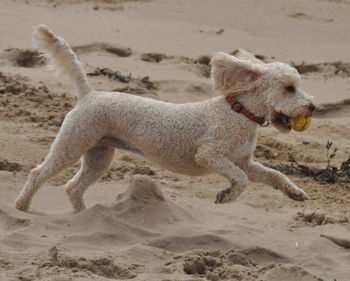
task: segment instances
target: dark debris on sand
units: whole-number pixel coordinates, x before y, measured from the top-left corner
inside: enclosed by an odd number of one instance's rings
[[[0,158],[0,171],[4,171],[15,172],[23,170],[23,166],[18,163],[14,162],[11,162],[5,159],[1,160]]]
[[[341,183],[346,185],[344,186],[350,187],[350,155],[348,159],[342,162],[339,168],[334,166],[330,166],[326,168],[322,169],[311,167],[306,166],[301,164],[294,160],[288,164],[281,164],[265,163],[264,165],[266,166],[282,172],[288,175],[297,175],[301,176],[310,177],[319,182],[323,184],[332,184]]]
[[[287,164],[280,164],[266,163],[265,165],[286,174],[303,176],[310,177],[323,184],[331,184],[340,183],[350,188],[350,156],[348,156],[348,159],[343,161],[339,167],[337,167],[331,164],[332,161],[335,157],[338,150],[337,148],[333,146],[333,142],[327,141],[325,147],[327,163],[326,167],[322,169],[308,166],[299,163],[293,158],[291,158],[291,163]]]
[[[334,62],[330,62],[322,63],[310,64],[303,62],[300,64],[296,64],[292,62],[291,65],[295,67],[298,71],[300,74],[317,73],[323,73],[327,75],[328,76],[338,76],[346,78],[350,76],[350,63],[338,61]]]
[[[349,219],[345,217],[340,219],[336,219],[332,217],[328,216],[324,213],[317,211],[313,211],[311,212],[298,212],[295,218],[298,221],[300,221],[307,224],[316,225],[335,224],[335,223],[342,224],[349,223]]]
[[[27,49],[10,48],[10,49],[5,50],[6,54],[11,62],[15,65],[17,66],[24,67],[35,67],[44,65],[46,62],[46,60],[37,50]]]
[[[122,75],[120,71],[116,70],[115,71],[108,68],[98,68],[98,67],[92,72],[87,73],[87,75],[92,76],[100,76],[100,75],[108,77],[108,78],[113,80],[117,80],[123,83],[127,83],[130,82],[131,78],[131,73],[128,75]]]
[[[117,70],[112,70],[108,68],[97,68],[92,72],[86,73],[90,76],[105,76],[112,80],[116,80],[124,84],[128,84],[125,86],[116,88],[111,91],[125,92],[133,94],[157,96],[156,90],[158,90],[158,86],[157,83],[150,80],[149,76],[140,77],[134,78],[130,72],[127,76],[123,74]]]
[[[100,75],[108,77],[108,78],[113,80],[117,80],[123,83],[135,82],[141,85],[147,89],[150,90],[155,90],[158,88],[156,84],[150,80],[149,76],[140,77],[136,78],[133,78],[131,72],[127,75],[123,75],[120,71],[116,70],[112,70],[108,68],[97,68],[92,72],[87,73],[87,75],[92,76],[100,76]]]
[[[142,54],[140,58],[141,58],[141,60],[148,62],[158,63],[164,59],[168,59],[173,58],[172,56],[168,56],[164,54],[160,53],[144,53],[146,54]]]

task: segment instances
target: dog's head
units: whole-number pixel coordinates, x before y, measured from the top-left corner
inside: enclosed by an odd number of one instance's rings
[[[219,52],[212,58],[211,63],[212,68],[211,75],[214,82],[214,87],[226,96],[243,95],[254,94],[258,99],[259,106],[266,108],[266,116],[276,128],[282,132],[290,132],[289,118],[293,118],[310,116],[315,107],[312,101],[313,97],[305,92],[301,88],[301,78],[296,69],[287,64],[278,62],[270,63],[265,63],[259,60],[252,54],[243,50],[241,50],[234,56]]]

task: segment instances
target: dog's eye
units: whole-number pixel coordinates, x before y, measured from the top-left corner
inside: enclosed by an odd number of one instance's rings
[[[287,92],[291,93],[295,93],[296,91],[295,87],[291,85],[287,86],[285,88]]]

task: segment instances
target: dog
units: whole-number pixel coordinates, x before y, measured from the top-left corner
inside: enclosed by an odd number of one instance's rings
[[[173,172],[192,175],[215,173],[222,175],[229,181],[230,186],[216,195],[216,203],[224,203],[236,199],[245,189],[249,180],[266,184],[280,190],[290,198],[299,201],[307,199],[306,193],[278,171],[268,168],[253,160],[253,155],[256,145],[258,127],[270,123],[281,132],[286,133],[291,130],[289,123],[290,118],[305,117],[310,116],[315,108],[312,97],[301,89],[301,78],[296,69],[282,62],[265,63],[259,60],[251,53],[241,50],[234,56],[219,52],[211,58],[211,75],[215,90],[219,91],[221,95],[204,101],[184,104],[176,104],[118,92],[98,92],[91,89],[86,74],[76,56],[65,40],[57,36],[47,26],[41,25],[33,32],[33,41],[55,67],[68,77],[76,85],[77,104],[66,116],[45,160],[31,171],[27,181],[15,202],[16,209],[27,211],[34,195],[45,181],[63,169],[73,165],[81,158],[81,165],[79,171],[66,185],[65,190],[75,211],[79,212],[85,208],[83,196],[87,188],[98,180],[110,166],[116,148],[137,152],[159,165]]]

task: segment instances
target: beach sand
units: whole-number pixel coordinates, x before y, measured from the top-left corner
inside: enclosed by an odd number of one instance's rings
[[[1,0],[0,8],[0,280],[47,281],[127,280],[164,281],[196,280],[325,281],[350,281],[350,250],[334,243],[320,234],[350,239],[350,183],[343,165],[343,174],[324,173],[315,178],[307,175],[327,168],[327,142],[333,142],[330,151],[337,150],[329,165],[339,168],[350,156],[350,71],[349,32],[350,0],[288,0],[282,1],[232,0],[161,0],[150,1],[92,0]],[[77,171],[78,164],[64,171],[46,183],[36,196],[28,213],[15,210],[13,202],[23,185],[31,168],[40,163],[46,155],[65,115],[75,105],[72,89],[65,80],[48,71],[30,43],[33,27],[43,23],[67,40],[79,57],[88,73],[91,85],[97,90],[115,90],[178,103],[204,100],[216,96],[209,78],[208,58],[218,51],[230,53],[239,48],[247,49],[267,61],[276,60],[294,64],[303,76],[303,88],[314,96],[317,107],[310,130],[300,133],[281,134],[275,128],[260,128],[255,159],[283,171],[310,196],[307,202],[292,201],[273,188],[257,183],[250,183],[245,192],[234,202],[222,205],[214,204],[216,193],[227,187],[227,180],[217,175],[192,177],[171,173],[138,156],[119,150],[107,174],[86,192],[87,209],[78,214],[74,214],[62,186]],[[103,75],[108,67],[115,78],[117,70],[124,76],[131,74],[131,81],[127,83]]]

